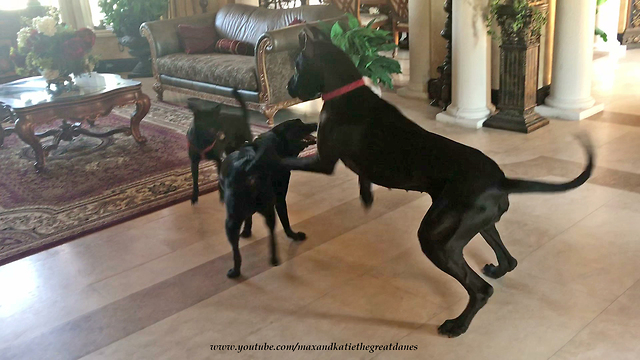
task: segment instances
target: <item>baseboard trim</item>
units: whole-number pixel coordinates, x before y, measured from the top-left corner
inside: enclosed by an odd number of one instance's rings
[[[100,60],[96,67],[95,71],[99,73],[116,73],[131,72],[139,61],[137,58],[126,58],[122,59],[116,59]]]

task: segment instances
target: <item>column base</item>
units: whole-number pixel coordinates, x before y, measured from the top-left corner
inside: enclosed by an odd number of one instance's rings
[[[473,119],[455,116],[450,114],[446,111],[436,114],[436,121],[445,123],[452,124],[468,128],[479,129],[483,126],[483,124],[489,116],[489,112],[487,112],[487,115],[483,117]]]
[[[502,110],[490,117],[484,122],[483,127],[514,131],[524,133],[529,133],[549,124],[549,120],[534,111],[528,110],[527,115],[521,114],[516,114],[513,112]]]
[[[601,43],[597,43],[594,47],[594,53],[598,54],[602,54],[617,58],[623,57],[626,55],[627,45],[622,45],[617,41],[611,41],[613,42]]]
[[[405,87],[404,87],[397,90],[397,94],[402,97],[421,100],[427,100],[428,98],[428,94],[423,90],[419,89],[415,89],[410,85]],[[419,87],[422,88],[422,86]]]
[[[553,107],[546,105],[541,105],[536,107],[535,111],[541,115],[548,118],[567,120],[582,120],[592,116],[603,111],[604,109],[604,104],[597,104],[585,109],[562,109]]]

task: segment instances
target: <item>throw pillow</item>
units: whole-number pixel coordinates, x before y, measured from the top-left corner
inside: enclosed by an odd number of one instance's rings
[[[196,26],[185,24],[180,24],[178,27],[178,35],[182,47],[187,54],[193,54],[210,53],[215,51],[215,48],[218,37],[214,27],[212,26]]]
[[[214,47],[216,52],[232,54],[254,56],[254,50],[252,45],[248,43],[230,39],[219,39]]]
[[[288,26],[290,26],[300,24],[306,23],[307,22],[298,18],[293,18],[295,19],[291,21]]]

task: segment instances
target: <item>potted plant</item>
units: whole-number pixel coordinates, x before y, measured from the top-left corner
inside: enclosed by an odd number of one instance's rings
[[[364,77],[370,79],[369,85],[380,96],[381,92],[378,86],[381,84],[389,88],[393,89],[392,79],[391,75],[401,73],[401,66],[397,60],[379,54],[383,51],[393,51],[396,47],[392,39],[391,32],[384,30],[371,28],[373,20],[362,28],[357,18],[348,13],[348,21],[345,25],[338,21],[332,25],[324,23],[320,23],[320,29],[324,31],[331,39],[332,43],[344,51],[351,59]]]
[[[548,120],[537,114],[534,109],[537,104],[537,90],[539,58],[539,51],[541,32],[547,21],[546,14],[546,5],[539,7],[532,7],[527,0],[491,0],[487,21],[488,33],[496,37],[491,27],[496,20],[500,28],[500,83],[499,100],[497,107],[499,111],[485,122],[483,126],[528,133],[548,124]]]
[[[139,59],[139,62],[129,75],[130,78],[137,77],[148,77],[152,76],[149,44],[147,40],[142,37],[139,32],[139,28],[142,23],[148,21],[156,20],[165,15],[168,9],[168,0],[99,0],[99,4],[104,14],[104,21],[106,25],[111,25],[121,45],[129,48],[129,54]]]
[[[603,42],[608,42],[608,37],[607,33],[603,30],[596,26],[595,31],[595,36],[597,36],[601,38]],[[607,2],[607,0],[596,0],[597,3],[596,14],[598,13],[598,10],[600,6]]]

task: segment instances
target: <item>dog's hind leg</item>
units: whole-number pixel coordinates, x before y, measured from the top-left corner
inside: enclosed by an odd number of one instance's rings
[[[483,272],[486,276],[497,279],[503,276],[508,272],[513,270],[517,265],[517,261],[508,251],[501,240],[499,233],[494,223],[480,232],[482,236],[491,247],[495,253],[497,258],[498,264],[497,266],[493,264],[486,264],[483,269]]]
[[[198,202],[199,194],[198,178],[199,176],[199,164],[200,160],[199,157],[192,157],[191,160],[191,170],[193,181],[193,188],[191,200],[192,205]]]
[[[241,272],[241,257],[239,249],[239,238],[240,228],[242,224],[242,221],[233,220],[228,218],[225,223],[225,228],[228,240],[232,247],[234,265],[233,268],[228,271],[227,277],[232,278],[236,278],[240,276]]]
[[[483,219],[481,214],[482,210],[462,211],[450,208],[448,199],[441,198],[436,200],[425,216],[418,232],[421,247],[426,256],[440,269],[458,280],[468,293],[469,301],[465,309],[457,318],[447,320],[437,329],[440,334],[450,337],[456,337],[466,332],[474,316],[487,302],[489,298],[493,293],[493,288],[471,269],[463,257],[463,247],[485,226],[482,226]]]
[[[240,235],[240,236],[244,238],[248,238],[251,237],[252,233],[252,216],[250,216],[245,220],[243,229]]]
[[[270,261],[272,266],[278,266],[279,262],[277,254],[277,248],[276,244],[275,233],[276,215],[273,207],[269,207],[264,213],[265,219],[270,232],[270,245],[271,259]]]

